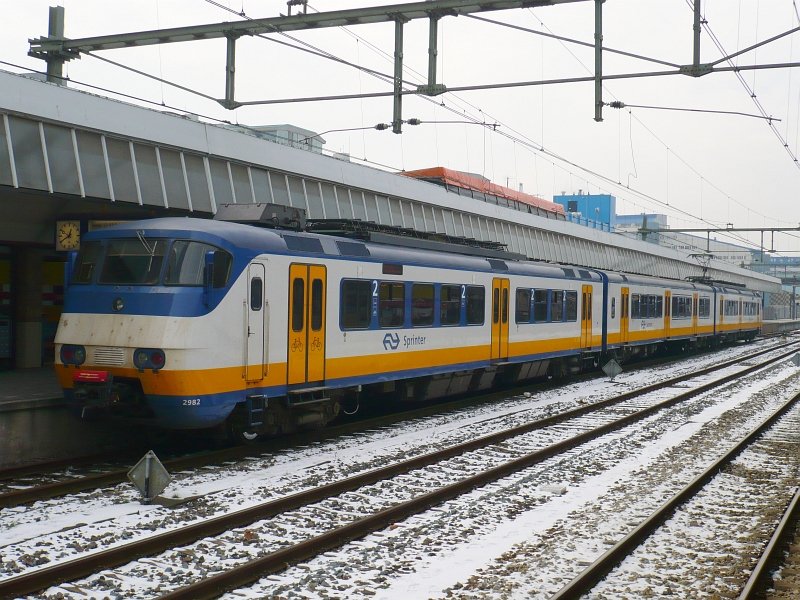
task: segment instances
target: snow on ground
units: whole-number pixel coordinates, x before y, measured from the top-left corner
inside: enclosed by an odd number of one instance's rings
[[[548,391],[509,398],[505,401],[438,417],[431,417],[225,466],[174,475],[175,480],[163,495],[173,499],[202,498],[172,509],[139,505],[134,491],[127,485],[37,504],[23,509],[0,510],[0,579],[14,574],[22,556],[33,556],[33,564],[45,564],[79,555],[89,538],[98,549],[275,498],[392,461],[424,453],[445,445],[539,418],[685,372],[689,372],[751,351],[756,345],[732,347],[718,353],[695,356],[679,364],[619,375],[613,383],[601,378]],[[569,521],[576,512],[624,483],[634,473],[644,472],[666,454],[699,435],[705,427],[747,399],[744,392],[703,404],[696,412],[677,418],[646,443],[643,438],[635,442],[635,452],[617,459],[604,471],[579,477],[558,473],[558,460],[550,460],[536,478],[517,477],[489,488],[498,498],[515,493],[517,505],[508,516],[502,508],[494,519],[483,516],[484,489],[447,505],[468,506],[474,534],[436,545],[436,531],[430,531],[432,552],[425,557],[425,544],[416,543],[420,556],[406,561],[389,577],[376,567],[364,585],[338,582],[338,588],[316,583],[300,586],[295,582],[308,579],[316,561],[292,569],[229,597],[258,597],[295,587],[294,598],[321,598],[348,595],[388,598],[431,597],[495,597],[481,585],[470,592],[465,586],[470,579],[486,577],[509,553]],[[387,540],[397,538],[400,549],[407,543],[402,537],[419,526],[429,530],[431,517],[412,518],[392,530],[328,554],[321,564],[340,555],[343,563],[351,562],[353,549],[367,556]],[[580,449],[580,453],[602,452],[614,440],[624,446],[627,434],[618,433]],[[790,377],[796,368],[783,365],[768,380]],[[126,589],[147,589],[130,571]],[[449,509],[431,514],[446,521]],[[669,492],[668,487],[652,490],[655,496]],[[525,485],[525,493],[514,492],[514,486]],[[521,595],[534,594],[530,588]],[[496,506],[496,498],[486,506]]]

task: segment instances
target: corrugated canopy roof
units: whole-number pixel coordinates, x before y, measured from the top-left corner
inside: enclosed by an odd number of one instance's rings
[[[514,190],[510,188],[494,184],[482,177],[442,167],[434,167],[400,173],[411,178],[440,181],[445,184],[506,198],[543,209],[558,214],[564,214],[564,208],[559,204],[544,199],[534,195]]]

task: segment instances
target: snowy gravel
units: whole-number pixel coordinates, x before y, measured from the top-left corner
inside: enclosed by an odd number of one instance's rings
[[[758,404],[744,395],[721,399],[705,398],[692,401],[693,408],[683,407],[619,432],[509,478],[314,561],[269,578],[243,593],[249,597],[283,596],[288,597],[501,597],[510,590],[529,595],[531,587],[555,586],[566,571],[561,563],[545,550],[539,556],[555,574],[531,583],[525,575],[536,561],[523,553],[518,563],[511,556],[529,544],[545,549],[565,532],[581,527],[581,514],[596,512],[595,527],[604,543],[613,543],[613,535],[597,525],[609,520],[609,510],[586,505],[619,489],[633,488],[646,478],[639,471],[652,462],[666,469],[646,488],[649,501],[669,495],[673,480],[685,475],[680,463],[690,472],[696,459],[685,452],[666,459],[663,454],[699,435],[712,450],[716,446],[704,428],[723,431],[716,423],[730,412],[741,430],[765,408],[736,408]],[[678,365],[618,376],[613,384],[600,379],[533,395],[510,398],[501,403],[425,419],[229,465],[173,475],[175,480],[164,495],[178,500],[201,496],[173,509],[139,505],[135,493],[126,485],[0,512],[0,580],[34,566],[72,558],[90,549],[99,549],[279,497],[470,438],[549,415],[751,351],[755,344],[691,358]],[[257,524],[164,556],[144,559],[125,568],[76,584],[112,597],[144,597],[151,591],[170,589],[214,570],[345,522],[381,503],[392,503],[424,486],[409,476],[317,505],[311,513],[281,526]],[[573,425],[531,434],[512,446],[453,461],[456,467],[438,466],[427,471],[424,480],[446,483],[470,460],[476,467],[567,436],[574,429]],[[796,368],[784,366],[770,370],[776,381],[792,376]],[[79,597],[76,586],[65,585],[46,594]],[[611,507],[615,518],[636,503],[622,499]]]
[[[751,390],[734,384],[727,393],[709,394],[675,410],[619,432],[616,440],[604,439],[554,460],[444,505],[438,513],[410,519],[388,534],[391,544],[374,535],[365,539],[360,547],[349,547],[263,580],[254,587],[231,594],[226,598],[256,597],[317,598],[335,597],[422,598],[547,598],[563,586],[696,475],[740,435],[749,430],[786,397],[800,389],[800,378],[794,365],[775,368],[760,381],[761,391],[751,398]],[[299,587],[312,573],[323,582],[332,571],[336,587],[313,591]],[[667,567],[657,555],[649,559],[653,572]],[[372,582],[366,594],[352,581]],[[560,485],[567,491],[563,495],[551,494]],[[637,598],[639,593],[606,596]],[[794,444],[800,442],[794,429]],[[749,556],[753,548],[743,549]]]

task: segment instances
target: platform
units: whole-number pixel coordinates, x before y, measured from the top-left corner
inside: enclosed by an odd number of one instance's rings
[[[55,371],[52,366],[45,367],[5,371],[0,371],[0,412],[52,406],[63,404],[63,394],[57,382]]]
[[[764,321],[762,327],[762,334],[773,334],[794,331],[800,329],[800,319],[786,319],[782,320],[778,320]]]
[[[108,451],[114,453],[137,442],[137,431],[127,426],[115,426],[80,420],[68,410],[52,366],[0,372],[0,470],[68,458],[94,455]]]

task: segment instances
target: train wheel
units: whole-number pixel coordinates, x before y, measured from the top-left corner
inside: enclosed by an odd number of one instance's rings
[[[241,445],[245,445],[254,443],[257,440],[259,433],[251,429],[241,427],[232,422],[228,422],[226,429],[226,437],[232,444]]]
[[[270,433],[262,427],[257,427],[250,425],[245,413],[243,406],[239,405],[228,418],[225,424],[225,435],[232,444],[243,445],[254,443],[261,434]]]

